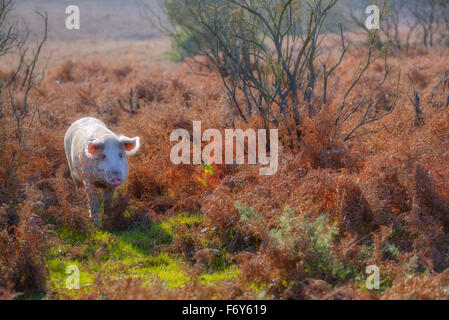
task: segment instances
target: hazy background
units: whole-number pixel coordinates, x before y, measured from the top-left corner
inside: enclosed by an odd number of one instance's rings
[[[133,60],[145,63],[160,63],[165,60],[165,55],[170,49],[170,39],[154,26],[161,19],[166,26],[166,20],[160,9],[159,0],[15,0],[15,8],[11,17],[21,25],[29,30],[31,40],[37,40],[42,37],[43,25],[41,17],[36,14],[36,9],[48,13],[48,40],[44,47],[40,63],[44,62],[48,67],[69,59],[75,60],[88,58],[117,59],[129,61]],[[370,0],[344,0],[339,3],[335,9],[336,14],[332,14],[328,19],[330,30],[336,29],[339,21],[345,20],[344,9],[349,7],[360,10],[370,4]],[[77,5],[80,10],[80,30],[66,30],[65,23],[68,16],[65,11],[68,5]],[[143,7],[151,9],[144,12]],[[359,13],[363,19],[363,11]],[[346,28],[351,24],[345,23]]]
[[[142,16],[142,5],[149,7],[153,11],[157,13],[156,20],[163,17],[160,12],[157,0],[19,0],[15,0],[15,6],[11,18],[27,29],[31,40],[41,39],[43,32],[43,25],[42,18],[36,14],[36,9],[48,13],[48,40],[45,45],[39,62],[40,66],[50,67],[69,59],[75,61],[88,58],[100,58],[105,60],[138,61],[146,64],[159,63],[165,60],[164,55],[170,48],[170,41],[149,21]],[[80,30],[66,30],[65,23],[68,16],[65,11],[69,5],[77,5],[80,9]],[[9,64],[10,62],[7,58],[2,60],[2,64]]]
[[[49,40],[54,41],[86,39],[109,40],[136,40],[151,39],[161,35],[149,22],[142,18],[141,13],[141,4],[153,7],[157,12],[158,6],[158,0],[45,0],[16,0],[15,12],[15,16],[19,19],[23,20],[30,28],[33,34],[36,35],[36,28],[40,20],[35,14],[36,8],[48,12],[49,20]],[[81,30],[67,30],[65,26],[65,21],[68,16],[65,12],[67,6],[76,5],[80,8]]]

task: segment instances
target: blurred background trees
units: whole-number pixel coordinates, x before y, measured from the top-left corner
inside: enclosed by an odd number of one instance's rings
[[[449,13],[449,0],[388,0],[383,3],[388,9],[388,15],[386,15],[380,30],[383,37],[383,41],[391,45],[396,48],[400,48],[404,46],[422,45],[431,47],[438,43],[447,45],[447,24]],[[348,18],[346,20],[355,27],[364,29],[364,23],[365,17],[363,13],[366,7],[372,3],[368,1],[344,0],[343,11]]]

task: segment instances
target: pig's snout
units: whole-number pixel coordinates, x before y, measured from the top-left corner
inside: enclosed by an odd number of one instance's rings
[[[112,185],[117,186],[121,185],[123,182],[123,178],[122,180],[120,172],[113,172],[110,179],[109,178],[109,183]]]
[[[117,186],[122,184],[123,183],[122,179],[116,176],[112,178],[110,182],[112,185],[116,185]]]

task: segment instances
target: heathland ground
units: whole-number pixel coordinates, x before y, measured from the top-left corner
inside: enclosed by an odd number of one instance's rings
[[[356,39],[329,85],[329,101],[316,116],[305,120],[302,144],[297,148],[289,148],[289,132],[280,130],[279,170],[274,176],[260,176],[258,165],[173,165],[170,160],[170,133],[177,128],[192,129],[192,120],[202,121],[203,127],[222,130],[232,127],[230,108],[219,75],[188,61],[180,63],[167,62],[165,54],[170,48],[170,40],[157,35],[143,38],[140,26],[137,36],[125,15],[123,36],[94,36],[88,31],[70,40],[62,31],[52,31],[40,57],[35,84],[29,94],[28,115],[22,119],[12,109],[25,95],[19,79],[16,91],[3,90],[0,118],[0,285],[4,298],[95,299],[254,299],[449,299],[449,48],[442,46],[431,47],[411,46],[391,51],[387,59],[395,75],[402,71],[396,108],[389,116],[368,126],[368,133],[344,142],[332,125],[334,113],[366,54],[366,48]],[[138,154],[129,158],[130,172],[128,181],[116,191],[113,211],[102,217],[102,228],[95,228],[89,218],[85,194],[71,180],[63,148],[64,133],[73,121],[86,116],[98,117],[116,132],[141,137],[142,145]],[[355,101],[366,94],[384,75],[384,61],[380,58],[371,64],[361,84],[348,98]],[[375,112],[384,113],[397,90],[397,77],[391,77],[373,99]],[[380,269],[380,289],[366,289],[366,268],[374,264]],[[66,289],[67,269],[71,265],[80,269],[80,290]],[[7,82],[14,57],[1,57],[0,79]],[[235,117],[235,126],[242,129],[263,127],[261,119],[252,116],[247,123]],[[17,12],[24,12],[24,1],[19,1]],[[99,29],[93,18],[88,28]],[[56,18],[49,30],[59,29]]]

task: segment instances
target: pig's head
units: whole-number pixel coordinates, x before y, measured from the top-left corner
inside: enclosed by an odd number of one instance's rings
[[[128,174],[128,165],[126,156],[134,154],[137,152],[140,146],[140,141],[139,137],[131,138],[123,136],[116,137],[109,137],[88,142],[87,147],[85,151],[87,156],[95,161],[96,176],[97,182],[101,182],[108,185],[117,186],[121,185],[127,178]]]

